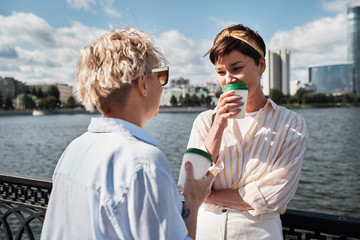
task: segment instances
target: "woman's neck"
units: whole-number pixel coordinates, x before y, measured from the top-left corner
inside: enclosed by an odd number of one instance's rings
[[[246,112],[248,112],[248,113],[257,111],[264,107],[267,101],[264,94],[263,93],[262,89],[259,87],[254,90],[249,91],[249,93],[247,101]]]

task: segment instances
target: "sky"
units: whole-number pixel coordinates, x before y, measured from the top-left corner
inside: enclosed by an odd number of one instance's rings
[[[347,4],[355,2],[351,0],[226,0],[222,1],[204,0],[184,0],[180,1],[168,0],[38,0],[0,0],[0,77],[12,77],[27,84],[42,83],[62,83],[74,86],[76,75],[76,64],[81,48],[91,43],[112,28],[119,29],[126,27],[138,28],[153,35],[155,44],[165,56],[170,67],[170,80],[182,77],[190,80],[191,85],[217,81],[214,67],[207,57],[202,57],[211,47],[214,38],[218,32],[231,25],[240,23],[258,32],[263,38],[269,50],[290,49],[291,81],[299,80],[304,83],[308,82],[307,67],[313,65],[335,64],[347,62],[347,50],[346,35],[347,31],[346,16]]]

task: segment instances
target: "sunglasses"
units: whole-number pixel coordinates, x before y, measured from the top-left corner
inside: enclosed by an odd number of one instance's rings
[[[164,86],[168,83],[169,75],[169,68],[167,65],[167,67],[152,69],[152,73],[158,73],[158,79],[162,86]]]

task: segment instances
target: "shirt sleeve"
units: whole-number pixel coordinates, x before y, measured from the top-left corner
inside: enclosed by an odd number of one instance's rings
[[[180,197],[175,184],[170,173],[165,169],[161,167],[154,167],[151,169],[144,169],[138,172],[129,190],[128,197],[128,214],[132,236],[136,239],[185,239],[187,236],[187,229],[184,221],[181,215],[182,205]]]
[[[205,145],[205,139],[209,132],[211,127],[211,110],[210,110],[200,114],[194,121],[189,140],[187,148],[198,148],[204,151],[207,151]],[[210,172],[215,176],[220,172],[223,170],[224,166],[223,160],[221,159],[217,159],[216,163],[212,165],[209,169]]]
[[[251,214],[256,215],[272,211],[285,212],[286,206],[295,194],[299,181],[302,163],[307,143],[307,131],[304,119],[298,114],[289,124],[284,126],[277,139],[272,146],[274,159],[271,160],[271,164],[264,174],[264,177],[257,181],[247,183],[247,184],[239,189],[239,193],[243,200],[254,208],[248,212]]]

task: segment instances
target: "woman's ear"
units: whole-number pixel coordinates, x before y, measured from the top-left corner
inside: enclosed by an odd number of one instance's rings
[[[135,84],[138,91],[140,95],[145,96],[147,96],[148,92],[147,79],[144,74],[140,75],[136,80],[136,84]]]
[[[259,62],[259,73],[261,76],[264,72],[266,68],[266,61],[264,57],[262,57]]]

